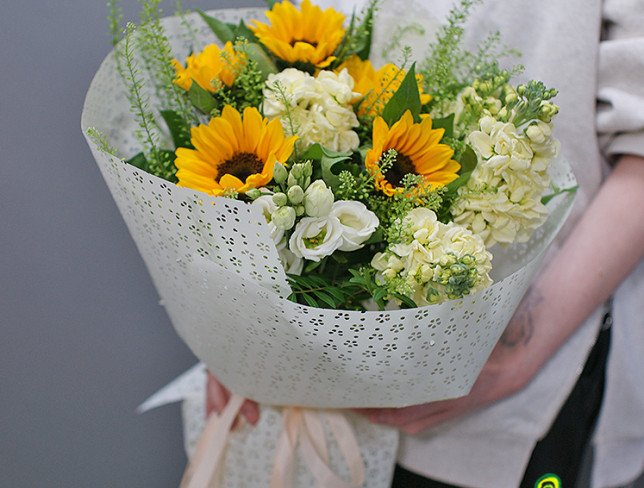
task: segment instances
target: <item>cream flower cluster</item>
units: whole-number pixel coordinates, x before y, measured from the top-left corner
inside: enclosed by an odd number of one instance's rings
[[[552,136],[551,125],[542,121],[532,121],[524,131],[507,122],[500,122],[490,116],[484,116],[479,122],[480,130],[472,132],[468,138],[468,142],[477,154],[478,164],[467,184],[459,189],[458,197],[451,210],[455,222],[468,228],[483,238],[487,247],[500,243],[527,242],[535,229],[545,222],[548,212],[541,200],[544,192],[550,185],[548,170],[549,164],[558,153],[559,143]]]
[[[359,123],[350,102],[360,94],[353,92],[354,80],[345,69],[338,74],[328,71],[322,71],[315,77],[293,68],[289,68],[277,74],[272,74],[268,77],[264,91],[263,114],[270,119],[279,118],[287,134],[295,134],[299,136],[298,147],[303,150],[316,143],[334,151],[345,152],[356,150],[359,145],[358,134],[351,129],[358,127]]]
[[[409,212],[402,221],[403,238],[400,242],[390,245],[386,251],[375,255],[371,264],[379,273],[379,279],[390,286],[394,291],[408,296],[419,306],[437,303],[450,299],[459,298],[489,286],[492,282],[489,276],[492,256],[486,249],[483,240],[469,230],[452,222],[445,224],[438,221],[436,214],[430,209],[419,207]]]

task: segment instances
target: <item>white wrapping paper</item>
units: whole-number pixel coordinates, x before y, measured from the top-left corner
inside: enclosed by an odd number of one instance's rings
[[[263,216],[256,208],[239,201],[214,197],[176,186],[144,172],[100,150],[88,139],[91,150],[142,256],[176,330],[189,347],[230,390],[264,404],[334,408],[357,407],[398,407],[466,395],[531,281],[544,252],[568,214],[574,196],[566,193],[550,202],[551,216],[527,244],[493,249],[494,286],[458,301],[410,310],[363,312],[323,310],[296,304],[284,299],[291,292]],[[133,135],[136,127],[110,54],[102,64],[88,92],[82,117],[82,128],[95,127],[120,149],[119,155],[129,157],[140,151]],[[275,409],[264,408],[260,429],[239,431],[226,456],[239,456],[231,464],[239,464],[252,446],[276,435]],[[353,423],[364,446],[395,445],[395,434],[388,429],[375,428],[360,420]],[[179,59],[189,51],[178,19],[166,19],[165,26]],[[569,166],[559,159],[552,167],[553,183],[563,188],[575,185]],[[369,488],[388,485],[395,450],[380,449],[388,460],[387,469],[366,483]],[[263,16],[259,11],[232,10],[215,12],[220,19],[231,22]],[[205,27],[196,20],[203,43],[215,40]],[[241,480],[224,486],[263,486]],[[264,461],[257,461],[257,476],[262,476]]]

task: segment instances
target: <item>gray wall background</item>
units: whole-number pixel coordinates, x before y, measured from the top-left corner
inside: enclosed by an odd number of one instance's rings
[[[110,49],[104,0],[2,0],[0,19],[0,395],[0,487],[23,488],[58,487],[177,487],[184,465],[179,406],[165,407],[140,416],[134,410],[145,398],[196,362],[175,334],[125,226],[80,132],[80,115],[84,96],[95,71]],[[263,6],[263,0],[185,0],[187,7],[211,8]],[[135,0],[123,0],[125,18],[135,20],[139,14]],[[173,0],[164,1],[165,12],[173,13]]]

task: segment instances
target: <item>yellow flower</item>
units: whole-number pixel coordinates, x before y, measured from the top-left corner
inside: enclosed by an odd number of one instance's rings
[[[245,56],[235,51],[231,42],[227,42],[221,50],[216,44],[207,45],[199,54],[187,56],[185,69],[177,59],[173,60],[173,65],[177,73],[174,83],[185,90],[190,90],[193,80],[204,89],[212,93],[216,92],[216,83],[221,82],[230,88],[245,62]]]
[[[243,117],[233,107],[226,105],[220,117],[212,118],[208,125],[200,125],[191,129],[191,142],[196,149],[177,148],[175,164],[177,168],[178,185],[213,194],[219,196],[231,190],[241,193],[264,186],[272,180],[274,166],[277,161],[284,163],[291,155],[296,137],[285,137],[279,118],[270,122],[262,116],[256,108],[249,107],[244,110]]]
[[[366,154],[365,163],[367,170],[374,175],[376,188],[390,197],[400,190],[402,180],[406,174],[414,174],[423,176],[425,183],[434,187],[442,186],[456,179],[460,165],[452,159],[454,152],[452,148],[445,144],[439,144],[445,129],[432,129],[432,120],[428,115],[419,123],[414,123],[411,112],[407,111],[398,122],[394,123],[391,128],[387,124],[380,116],[374,120],[373,131],[373,147]],[[398,154],[392,167],[382,173],[378,165],[381,156],[390,149],[394,149]]]
[[[390,63],[383,66],[377,71],[369,60],[362,61],[358,56],[354,55],[345,60],[338,68],[338,72],[345,68],[355,81],[354,91],[360,93],[364,98],[359,107],[358,111],[359,115],[376,116],[381,114],[385,106],[399,87],[406,75],[405,71]],[[423,79],[422,75],[416,74],[421,102],[424,106],[431,100],[431,96],[423,92]]]
[[[303,0],[300,11],[291,3],[286,0],[280,3],[276,3],[271,10],[266,12],[266,16],[271,23],[270,25],[255,20],[250,27],[261,43],[280,59],[290,64],[301,63],[311,64],[318,68],[326,68],[334,59],[333,53],[345,35],[343,24],[345,16],[332,8],[324,10],[317,6],[313,6],[309,0]]]

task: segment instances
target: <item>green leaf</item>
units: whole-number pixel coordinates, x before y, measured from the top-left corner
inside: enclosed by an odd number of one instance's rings
[[[461,174],[469,172],[470,173],[474,170],[478,163],[478,158],[476,154],[472,148],[467,144],[462,154],[459,162],[461,165]]]
[[[212,110],[216,108],[217,104],[213,96],[207,91],[200,86],[197,82],[193,80],[189,92],[189,97],[192,103],[197,109],[206,114],[210,114]]]
[[[366,35],[364,39],[364,44],[360,50],[356,53],[362,61],[369,59],[372,41],[373,20],[374,16],[375,8],[378,2],[371,2],[369,6],[366,14],[363,21],[362,26],[359,30],[365,31]]]
[[[190,139],[190,126],[176,111],[170,110],[161,110],[160,113],[167,125],[173,140],[175,147],[182,147],[193,148]]]
[[[236,38],[241,37],[246,39],[251,42],[256,42],[257,38],[247,25],[246,25],[242,19],[239,23],[234,30],[234,34]]]
[[[143,152],[141,152],[126,161],[128,163],[140,169],[146,170],[147,166],[147,161]]]
[[[403,294],[397,293],[393,293],[392,296],[400,301],[404,305],[409,308],[415,308],[419,306],[412,300],[412,299],[407,296]]]
[[[378,228],[365,243],[365,245],[374,244],[380,243],[384,241],[384,233],[382,227],[378,227]]]
[[[397,122],[407,110],[410,110],[414,120],[418,120],[420,115],[421,107],[420,95],[416,78],[415,67],[415,62],[410,68],[397,91],[393,95],[384,108],[382,116],[386,123],[390,126]]]
[[[276,3],[275,0],[265,0],[267,5],[269,9],[272,9],[275,3]]]
[[[449,138],[453,137],[454,129],[454,124],[455,114],[450,114],[449,116],[442,118],[432,119],[432,129],[441,129],[441,128],[445,130],[443,138]]]
[[[459,177],[446,185],[447,193],[454,193],[462,186],[466,185],[478,163],[478,158],[472,148],[468,145],[463,152],[460,159],[461,168]]]
[[[270,74],[273,74],[278,72],[276,65],[271,58],[259,44],[255,43],[249,43],[243,48],[248,58],[256,62],[257,67],[261,73],[263,80],[267,79]]]
[[[333,309],[336,307],[336,303],[333,299],[333,297],[327,294],[322,291],[316,291],[315,295],[319,300],[327,305],[331,308]]]
[[[220,20],[208,15],[200,9],[196,9],[197,12],[219,40],[223,43],[235,41],[235,34],[233,30],[230,25],[221,21]]]
[[[541,203],[545,205],[549,203],[555,197],[564,193],[576,193],[579,187],[577,186],[576,186],[564,189],[558,189],[553,193],[549,195],[542,197],[541,202]]]
[[[337,168],[334,168],[337,164],[351,159],[351,153],[336,152],[328,149],[318,144],[313,144],[301,157],[302,160],[308,160],[308,159],[320,161],[323,179],[332,189],[336,189],[341,184],[338,175],[343,168],[338,171]]]
[[[305,302],[310,306],[319,308],[318,305],[318,303],[311,297],[307,294],[303,294],[302,297]]]

